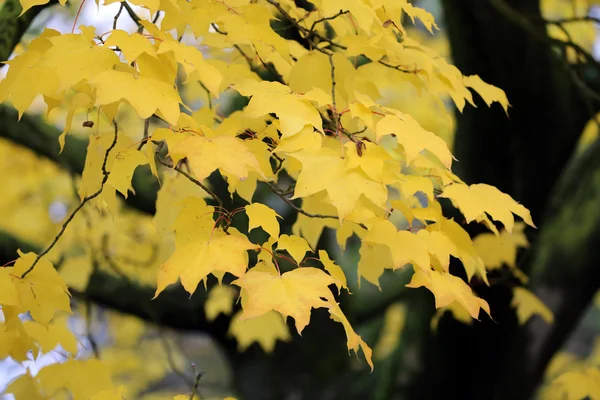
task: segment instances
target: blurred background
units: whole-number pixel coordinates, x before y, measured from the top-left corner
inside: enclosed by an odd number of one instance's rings
[[[376,368],[370,375],[364,364],[346,353],[343,330],[317,310],[303,337],[230,328],[236,294],[210,285],[191,296],[175,290],[150,303],[158,267],[173,250],[173,238],[165,234],[176,217],[172,204],[190,194],[206,195],[171,171],[161,171],[161,192],[147,169],[140,168],[134,178],[135,195],[119,203],[119,217],[114,219],[92,210],[77,218],[59,245],[49,255],[72,290],[74,315],[64,318],[78,337],[78,357],[98,357],[110,365],[114,380],[127,386],[129,399],[162,399],[191,390],[196,370],[205,371],[198,390],[202,399],[237,395],[241,399],[422,399],[443,397],[476,399],[579,398],[600,396],[600,240],[600,146],[597,139],[600,120],[600,44],[597,20],[600,9],[590,0],[423,0],[412,2],[433,14],[440,29],[433,36],[421,25],[404,21],[409,35],[458,66],[465,75],[479,74],[484,80],[505,90],[511,105],[508,119],[500,107],[488,108],[480,97],[460,114],[448,98],[441,110],[429,95],[419,93],[406,75],[370,76],[383,94],[381,101],[414,116],[423,127],[445,139],[458,160],[453,171],[468,183],[486,183],[498,187],[531,210],[537,230],[516,229],[514,234],[496,238],[476,228],[470,232],[490,272],[491,287],[475,283],[474,290],[490,303],[494,320],[467,322],[456,309],[435,310],[432,294],[423,289],[405,289],[410,277],[404,270],[386,271],[378,285],[357,278],[359,240],[352,236],[344,250],[336,244],[335,233],[325,222],[319,231],[303,232],[311,246],[330,250],[347,275],[353,296],[342,299],[355,328],[374,349]],[[77,112],[63,152],[59,154],[58,143],[67,111],[58,109],[47,115],[45,103],[39,98],[18,124],[16,111],[7,105],[0,106],[0,265],[16,258],[16,249],[36,251],[53,239],[66,215],[78,202],[89,131],[82,125],[91,116]],[[74,3],[42,9],[12,54],[19,54],[45,27],[70,33],[81,3]],[[182,96],[199,120],[227,115],[244,105],[240,98],[227,91],[208,113],[206,93],[198,83],[185,85]],[[63,361],[68,355],[61,347],[21,364],[9,358],[0,362],[0,392],[27,368],[34,374],[44,366]],[[98,34],[110,31],[121,4],[100,5],[87,0],[81,8],[77,26],[94,25]],[[282,234],[301,230],[303,220],[260,184],[253,199],[273,207],[283,217]],[[121,110],[120,127],[133,142],[139,140],[144,125],[131,110]],[[239,62],[231,51],[210,49],[198,42],[189,31],[181,39],[202,49],[207,57]],[[136,24],[124,14],[117,27],[133,33]],[[223,180],[211,182],[224,197],[230,197]],[[132,4],[132,9],[143,18],[151,18],[147,10]],[[235,194],[231,204],[243,204],[243,194]],[[152,130],[162,124],[152,121]]]

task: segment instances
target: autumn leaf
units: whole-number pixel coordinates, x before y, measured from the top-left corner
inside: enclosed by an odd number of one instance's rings
[[[334,296],[328,286],[337,283],[335,279],[321,270],[311,267],[303,267],[294,269],[279,276],[264,272],[258,272],[251,269],[243,276],[231,283],[242,288],[242,304],[244,318],[252,318],[260,316],[272,310],[277,311],[285,317],[289,316],[294,318],[298,333],[302,332],[309,322],[312,308],[328,307]]]
[[[481,308],[490,316],[490,311],[488,303],[475,295],[470,287],[461,279],[448,273],[443,273],[435,271],[423,271],[417,268],[410,283],[405,286],[415,288],[423,286],[427,288],[434,294],[436,307],[439,308],[447,306],[453,302],[456,302],[466,309],[473,319],[478,319]]]
[[[278,238],[280,229],[277,217],[281,218],[272,208],[260,203],[255,203],[245,206],[245,208],[249,220],[249,231],[260,226],[272,237]]]
[[[155,298],[170,284],[175,282],[179,277],[183,286],[188,293],[193,294],[201,280],[205,279],[212,272],[228,272],[238,277],[243,275],[248,265],[248,250],[256,249],[256,246],[243,237],[235,235],[226,235],[222,230],[215,230],[214,235],[210,240],[197,240],[176,249],[169,259],[161,266],[158,276]]]
[[[246,350],[250,345],[256,342],[260,345],[265,352],[269,353],[273,351],[277,340],[286,342],[291,340],[291,336],[288,327],[279,313],[275,311],[269,311],[262,315],[251,318],[245,318],[242,311],[234,315],[231,321],[228,334],[234,336],[238,344],[238,348],[242,351]]]

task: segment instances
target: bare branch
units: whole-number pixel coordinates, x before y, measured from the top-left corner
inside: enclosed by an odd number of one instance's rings
[[[94,193],[88,196],[86,196],[64,222],[59,232],[48,247],[38,255],[32,264],[21,276],[21,278],[25,278],[35,267],[41,258],[45,255],[55,246],[66,230],[66,229],[75,216],[83,207],[88,202],[100,195],[109,176],[109,173],[106,168],[108,158],[110,153],[117,143],[118,135],[118,127],[116,121],[113,121],[114,131],[115,132],[113,141],[106,151],[102,166],[103,179],[102,180],[100,189]]]

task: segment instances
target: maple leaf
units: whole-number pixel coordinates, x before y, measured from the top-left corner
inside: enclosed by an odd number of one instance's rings
[[[515,287],[513,290],[513,299],[511,303],[512,307],[516,308],[517,316],[520,324],[525,324],[533,315],[537,314],[549,324],[553,322],[554,318],[552,311],[532,292],[522,287]]]
[[[127,199],[129,190],[133,190],[131,186],[131,182],[135,170],[138,166],[148,164],[148,160],[145,154],[134,148],[129,148],[118,152],[115,156],[115,160],[112,166],[108,179],[106,183],[112,186],[126,197]]]
[[[220,169],[235,176],[241,180],[246,180],[250,171],[260,172],[261,168],[254,154],[244,145],[240,139],[234,137],[218,136],[211,138],[207,138],[200,136],[191,136],[180,141],[170,152],[175,153],[188,158],[190,167],[199,180],[203,180],[209,176],[215,169]]]
[[[265,352],[269,353],[273,351],[277,340],[285,341],[286,342],[291,340],[291,336],[288,327],[279,313],[275,311],[269,311],[262,315],[251,318],[245,318],[241,310],[233,316],[229,328],[228,334],[234,336],[238,344],[238,349],[242,351],[246,350],[251,344],[257,342],[262,347]]]
[[[215,230],[210,240],[204,240],[200,239],[187,244],[176,249],[169,259],[160,267],[154,299],[170,284],[174,283],[179,277],[183,286],[188,293],[193,294],[199,283],[211,273],[219,271],[228,272],[238,277],[244,274],[248,265],[248,250],[256,249],[256,245],[249,242],[247,238],[235,235],[227,235],[221,230]]]
[[[345,316],[337,303],[329,308],[329,311],[332,319],[338,322],[342,323],[346,333],[347,339],[347,346],[349,350],[353,350],[358,353],[359,346],[363,351],[364,355],[367,362],[371,368],[372,372],[374,367],[372,360],[372,350],[360,336],[356,334],[354,330],[351,326],[346,316]]]
[[[57,310],[71,312],[70,303],[70,297],[66,285],[63,280],[50,262],[42,258],[37,264],[34,269],[23,278],[21,276],[33,263],[36,258],[35,254],[31,252],[25,254],[19,251],[19,258],[13,266],[11,275],[18,294],[20,308],[24,311],[29,311],[33,319],[42,325],[47,326]]]
[[[436,308],[445,307],[455,301],[467,310],[473,319],[478,319],[480,309],[483,309],[490,316],[490,311],[488,303],[484,300],[474,295],[472,289],[461,279],[448,273],[443,273],[433,270],[425,271],[416,268],[414,274],[410,283],[405,286],[415,288],[423,286],[427,288],[434,294]]]
[[[272,237],[278,238],[280,229],[277,217],[282,218],[272,208],[260,203],[254,203],[244,207],[249,219],[249,225],[248,229],[251,230],[260,226]]]
[[[108,70],[100,73],[88,82],[96,89],[96,104],[101,105],[106,105],[125,100],[134,108],[141,119],[147,119],[157,112],[170,124],[176,125],[180,114],[180,105],[182,101],[178,93],[173,86],[161,81],[143,76],[135,76],[132,73],[114,70]]]
[[[129,63],[133,62],[143,53],[156,57],[156,53],[151,43],[148,39],[137,32],[130,34],[123,30],[113,30],[108,38],[104,42],[104,46],[114,46],[119,48],[126,59]]]
[[[294,260],[299,264],[303,261],[305,255],[307,251],[312,251],[307,242],[304,238],[294,235],[284,235],[279,236],[277,249],[287,250]]]
[[[308,100],[304,99],[293,93],[290,88],[277,82],[258,82],[250,80],[245,81],[237,84],[234,87],[239,93],[245,96],[251,97],[250,101],[244,110],[247,115],[251,117],[259,117],[271,113],[275,113],[278,117],[280,121],[282,133],[284,137],[292,135],[302,130],[305,125],[310,125],[322,132],[322,120],[320,115],[316,108]]]
[[[406,163],[410,165],[419,155],[422,150],[427,150],[436,156],[445,167],[450,168],[452,161],[452,156],[445,142],[439,137],[421,127],[417,121],[409,115],[387,115],[378,122],[376,128],[376,132],[378,140],[385,135],[394,134],[398,143],[403,146],[406,158]]]
[[[430,261],[428,248],[426,243],[421,236],[412,233],[408,231],[400,231],[388,220],[375,219],[370,222],[368,231],[363,238],[363,242],[368,243],[377,243],[387,246],[391,252],[393,263],[393,268],[400,268],[407,264],[412,263],[419,268],[425,270],[430,270]]]
[[[339,149],[323,148],[315,151],[301,151],[290,154],[302,163],[302,169],[299,174],[295,188],[293,199],[309,196],[322,190],[326,190],[332,204],[336,207],[340,220],[345,219],[354,209],[359,199],[363,195],[377,206],[384,208],[387,197],[387,188],[382,184],[372,180],[359,168],[348,169],[348,160],[340,157]]]
[[[208,297],[204,305],[206,317],[209,321],[212,321],[221,313],[228,315],[232,313],[234,298],[237,292],[231,286],[221,285],[216,285],[209,292]]]
[[[242,306],[244,313],[244,318],[252,318],[260,316],[272,310],[277,311],[285,317],[290,316],[295,320],[296,328],[299,334],[308,325],[312,308],[329,307],[333,299],[333,295],[328,286],[336,283],[336,279],[319,269],[311,267],[301,267],[277,276],[267,272],[259,272],[252,269],[240,278],[231,283],[242,288]]]
[[[501,222],[509,233],[513,231],[514,221],[513,213],[523,218],[524,222],[530,226],[535,227],[531,219],[530,212],[522,205],[518,203],[507,194],[503,193],[495,187],[484,184],[475,184],[468,186],[464,184],[454,184],[446,187],[440,197],[450,198],[458,207],[465,217],[468,223],[478,218],[485,216],[486,213],[496,220]]]
[[[319,250],[319,258],[323,265],[326,271],[339,282],[335,284],[338,286],[338,293],[340,292],[342,287],[348,290],[346,277],[341,267],[333,262],[329,257],[325,250]]]

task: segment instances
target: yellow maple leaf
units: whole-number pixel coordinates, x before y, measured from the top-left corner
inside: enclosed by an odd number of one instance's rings
[[[63,280],[50,262],[43,258],[41,258],[32,271],[23,278],[21,276],[33,263],[37,255],[31,252],[24,254],[19,251],[19,258],[13,266],[11,275],[19,297],[19,304],[22,311],[29,311],[33,319],[42,325],[47,326],[57,310],[71,312],[69,292]]]
[[[50,365],[41,369],[36,377],[40,386],[47,395],[51,396],[60,390],[66,389],[71,393],[73,400],[87,400],[99,392],[113,389],[112,381],[109,370],[101,361],[96,359],[80,360],[71,359],[63,363]]]
[[[251,318],[245,318],[242,311],[238,311],[233,317],[230,323],[228,334],[235,337],[240,351],[246,350],[252,343],[257,342],[262,347],[265,352],[269,353],[273,351],[277,340],[286,341],[291,341],[291,336],[288,327],[279,313],[275,311],[269,311],[262,315]]]
[[[428,131],[421,127],[417,121],[412,116],[405,114],[399,115],[387,115],[378,122],[376,126],[376,132],[378,140],[384,136],[391,134],[395,135],[398,144],[402,145],[404,149],[407,164],[411,164],[419,155],[422,150],[427,150],[437,157],[446,168],[450,168],[452,161],[452,155],[443,139]]]
[[[129,190],[133,190],[131,182],[135,170],[138,166],[148,164],[148,160],[145,154],[134,148],[127,148],[120,151],[115,154],[115,160],[111,167],[110,174],[106,183],[112,186],[127,198]]]
[[[465,217],[468,223],[488,214],[495,220],[502,222],[506,230],[511,234],[514,224],[514,220],[513,213],[521,217],[525,223],[532,227],[535,227],[531,218],[530,213],[524,206],[518,203],[510,196],[504,193],[492,186],[484,184],[475,184],[468,186],[460,183],[447,186],[439,197],[443,197],[451,199],[458,207]]]
[[[77,354],[77,339],[69,329],[68,325],[68,321],[66,317],[59,318],[55,317],[50,324],[46,327],[34,321],[27,321],[23,323],[24,329],[30,337],[36,341],[42,353],[46,353],[52,350],[58,345],[60,344],[62,348],[74,356]]]
[[[150,55],[156,57],[156,53],[151,43],[147,38],[136,32],[129,35],[126,31],[117,29],[112,31],[109,37],[105,41],[104,46],[113,46],[118,47],[127,61],[131,63],[138,58],[141,54],[145,53]]]
[[[114,70],[109,70],[100,73],[88,82],[96,89],[96,104],[101,105],[105,105],[119,102],[125,100],[134,108],[141,119],[146,119],[152,116],[156,112],[160,112],[161,116],[171,125],[176,125],[180,114],[180,105],[182,101],[178,93],[173,86],[161,81],[143,76],[136,76],[132,73]]]
[[[485,82],[477,75],[470,76],[465,76],[463,79],[464,85],[473,89],[480,95],[489,108],[493,102],[498,102],[502,106],[508,116],[508,108],[510,104],[506,95],[504,91],[501,89]]]
[[[412,263],[417,267],[424,270],[430,270],[430,259],[427,244],[421,236],[404,230],[399,231],[389,220],[375,219],[368,224],[368,230],[366,234],[363,238],[363,242],[368,243],[376,243],[384,245],[390,249],[393,261],[393,269],[400,268],[407,264]]]
[[[261,173],[261,169],[257,159],[253,153],[238,138],[225,136],[218,136],[211,138],[207,138],[200,136],[190,136],[178,143],[171,151],[174,153],[180,154],[188,158],[190,167],[198,179],[202,180],[208,177],[215,169],[220,169],[235,176],[241,180],[246,180],[250,171]]]
[[[552,323],[554,319],[552,311],[532,292],[522,287],[515,287],[513,290],[513,299],[511,303],[512,307],[516,308],[517,316],[520,324],[524,324],[534,315],[538,315],[548,323]]]
[[[310,125],[322,132],[322,120],[320,114],[310,101],[303,98],[293,93],[290,88],[277,82],[272,82],[247,80],[234,85],[234,89],[244,96],[251,96],[251,100],[244,110],[247,115],[251,117],[259,117],[271,113],[275,113],[278,117],[280,121],[281,131],[284,137],[293,135],[302,130],[306,125]]]
[[[158,275],[155,298],[170,284],[174,283],[179,277],[183,286],[188,293],[193,294],[201,280],[207,277],[210,273],[219,271],[228,272],[238,277],[243,275],[248,265],[248,250],[255,250],[257,246],[248,241],[245,237],[234,235],[226,235],[221,229],[216,229],[211,240],[197,240],[176,249],[169,259],[161,266]]]
[[[299,236],[293,235],[288,235],[284,234],[279,237],[277,249],[287,250],[294,260],[299,264],[303,261],[306,252],[312,251],[307,242],[304,238]]]
[[[359,251],[360,258],[358,262],[358,282],[360,288],[361,277],[381,289],[379,282],[379,279],[384,272],[385,269],[392,269],[394,265],[392,258],[392,254],[388,246],[386,245],[375,243],[371,243],[363,241]]]
[[[354,330],[346,317],[337,303],[334,303],[330,306],[329,311],[331,318],[337,322],[342,323],[347,337],[347,346],[349,350],[353,350],[357,354],[360,347],[363,350],[364,356],[372,371],[374,367],[372,359],[372,350]]]
[[[329,257],[325,250],[319,250],[319,258],[323,265],[326,271],[338,281],[336,284],[338,288],[338,294],[342,287],[348,290],[346,277],[341,267],[333,262]]]
[[[525,224],[521,222],[516,222],[511,234],[504,229],[497,235],[490,233],[483,233],[476,236],[473,240],[473,245],[484,263],[487,269],[495,269],[506,265],[512,268],[516,268],[517,250],[522,247],[528,247],[529,243],[527,238],[523,231],[525,228]]]
[[[294,269],[279,276],[266,272],[258,272],[252,269],[240,278],[231,283],[242,287],[242,305],[244,318],[252,318],[260,316],[272,310],[277,311],[284,316],[294,318],[296,327],[299,334],[308,325],[312,308],[328,307],[333,300],[333,295],[328,286],[337,283],[335,279],[321,270],[313,267],[304,267]]]
[[[208,297],[204,305],[207,320],[212,321],[221,313],[228,315],[232,313],[234,298],[236,294],[236,290],[227,285],[217,285],[212,287],[209,292]]]
[[[353,212],[361,196],[365,197],[379,207],[384,208],[387,197],[387,189],[384,184],[372,180],[359,168],[348,169],[348,159],[341,158],[339,150],[331,148],[324,148],[314,151],[301,151],[290,154],[302,163],[302,169],[298,177],[293,198],[302,198],[326,190],[332,204],[336,207],[340,220],[344,219]]]
[[[436,308],[445,307],[455,301],[465,308],[473,319],[478,319],[480,309],[483,309],[490,316],[490,311],[488,303],[475,295],[470,287],[461,279],[448,273],[443,273],[431,270],[425,271],[415,268],[415,272],[410,283],[405,286],[415,288],[423,286],[427,288],[434,294]]]
[[[259,226],[263,228],[270,236],[275,238],[279,237],[280,227],[276,217],[282,218],[272,208],[260,203],[254,203],[249,205],[245,206],[246,213],[249,219],[249,225],[248,229],[251,230]]]

